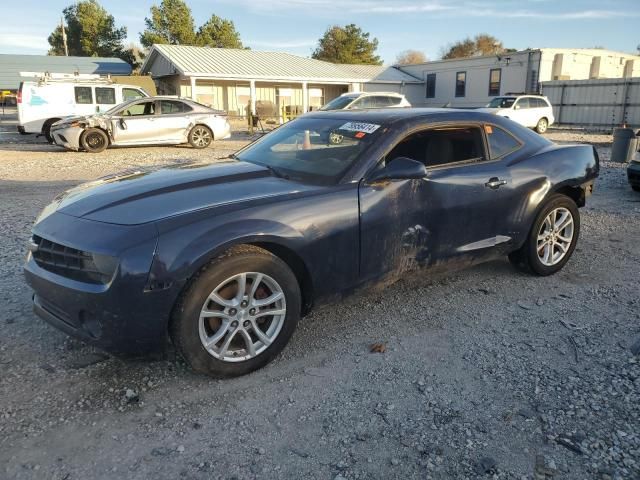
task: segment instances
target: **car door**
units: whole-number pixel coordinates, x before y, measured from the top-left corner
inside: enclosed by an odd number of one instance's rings
[[[530,126],[530,118],[531,114],[529,98],[528,97],[524,97],[517,100],[513,107],[513,111],[509,116],[511,119],[524,126]]]
[[[99,113],[100,112],[104,112],[110,109],[116,105],[116,94],[115,87],[96,87],[94,88],[95,92],[95,111]]]
[[[379,183],[361,182],[359,191],[361,210],[361,276],[364,281],[383,275],[424,267],[448,266],[452,263],[467,265],[504,253],[511,240],[510,224],[511,212],[517,203],[511,201],[514,194],[506,161],[499,158],[493,160],[485,145],[485,132],[480,124],[453,124],[417,131],[403,137],[382,161],[381,166],[399,157],[406,157],[423,162],[427,168],[427,177],[416,180],[395,180]]]
[[[151,143],[156,139],[156,126],[155,121],[157,117],[156,112],[156,102],[152,99],[140,101],[126,105],[124,108],[112,117],[112,125],[114,141],[113,143],[117,145],[125,145]]]
[[[169,143],[181,143],[186,142],[187,134],[187,130],[189,129],[191,120],[188,113],[194,109],[186,103],[178,100],[158,100],[159,110],[159,116],[155,119],[156,127],[156,140]]]

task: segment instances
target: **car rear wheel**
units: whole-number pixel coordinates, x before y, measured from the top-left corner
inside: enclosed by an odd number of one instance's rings
[[[210,129],[203,125],[195,125],[191,130],[188,137],[189,143],[195,148],[200,149],[207,148],[211,143],[213,139],[213,135]]]
[[[565,195],[557,194],[551,198],[537,216],[525,244],[518,250],[509,255],[510,261],[522,270],[544,276],[553,274],[563,268],[573,253],[579,236],[580,226],[580,219],[578,210],[574,201]]]
[[[197,275],[182,297],[174,311],[170,333],[177,350],[194,370],[214,377],[234,377],[249,373],[266,365],[284,348],[295,330],[301,311],[301,295],[296,277],[281,259],[262,249],[250,246],[243,246],[234,249],[213,261]]]
[[[97,128],[89,128],[82,133],[80,142],[83,149],[88,152],[93,153],[98,153],[104,151],[107,147],[109,143],[108,137],[106,133],[102,130]]]
[[[535,129],[537,133],[542,134],[546,132],[548,128],[548,120],[545,118],[541,118],[537,123]]]

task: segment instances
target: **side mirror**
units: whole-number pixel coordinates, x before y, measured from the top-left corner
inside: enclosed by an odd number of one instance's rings
[[[118,123],[119,123],[119,125],[122,130],[126,130],[127,129],[127,125],[125,121],[121,118]]]
[[[424,164],[415,160],[405,157],[397,157],[383,168],[375,172],[369,177],[368,182],[371,183],[379,181],[388,180],[421,179],[428,175]]]

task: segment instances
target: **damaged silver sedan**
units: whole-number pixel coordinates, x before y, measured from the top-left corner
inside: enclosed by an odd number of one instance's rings
[[[88,116],[67,118],[55,123],[50,130],[55,144],[74,151],[82,150],[94,153],[100,152],[111,146],[167,145],[190,144],[195,148],[206,148],[215,140],[230,138],[230,126],[225,112],[212,109],[191,100],[172,97],[152,97],[130,101],[119,105],[105,112]]]

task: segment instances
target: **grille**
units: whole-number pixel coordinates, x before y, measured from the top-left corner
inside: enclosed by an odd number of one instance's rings
[[[98,284],[103,284],[108,282],[110,279],[96,268],[92,254],[56,243],[41,237],[34,235],[32,239],[34,244],[38,246],[32,254],[35,261],[40,267],[46,270],[71,279],[84,282]]]

